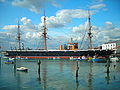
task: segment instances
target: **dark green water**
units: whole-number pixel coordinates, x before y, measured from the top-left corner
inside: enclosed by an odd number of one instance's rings
[[[105,66],[106,63],[96,63],[82,62],[78,62],[79,69],[78,74],[78,78],[74,77],[76,76],[76,69],[77,63],[76,61],[64,60],[41,60],[40,73],[39,75],[38,72],[38,67],[37,60],[17,60],[16,63],[16,67],[18,67],[23,66],[28,68],[29,69],[27,73],[25,72],[16,71],[14,64],[4,64],[4,60],[1,60],[0,63],[0,90],[120,90],[120,63],[116,63],[116,66],[115,68],[114,65],[115,63],[111,63],[110,69],[110,73],[105,73],[107,70]]]

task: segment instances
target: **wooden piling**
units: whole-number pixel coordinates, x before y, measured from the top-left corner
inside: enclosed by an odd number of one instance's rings
[[[16,70],[16,57],[14,60],[14,70]]]
[[[14,73],[16,76],[16,59],[15,57],[14,61],[13,65],[14,63],[13,69],[14,67]]]
[[[39,59],[38,64],[38,74],[40,74],[40,67],[41,61]]]

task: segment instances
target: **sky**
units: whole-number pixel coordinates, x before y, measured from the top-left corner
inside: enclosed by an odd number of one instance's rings
[[[0,0],[0,43],[1,49],[5,50],[8,49],[13,49],[18,47],[17,34],[17,22],[19,19],[20,23],[21,43],[24,43],[25,48],[30,48],[34,49],[43,48],[43,34],[42,36],[43,30],[43,22],[44,12],[45,10],[47,29],[47,48],[50,49],[58,49],[61,44],[63,45],[69,42],[70,42],[71,38],[73,38],[73,42],[78,42],[79,44],[79,49],[84,49],[89,47],[88,28],[88,9],[90,14],[91,19],[92,33],[92,37],[93,47],[96,47],[101,45],[106,42],[120,40],[120,0]]]

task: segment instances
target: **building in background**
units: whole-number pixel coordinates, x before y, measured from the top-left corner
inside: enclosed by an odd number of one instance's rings
[[[68,43],[64,45],[64,47],[61,45],[60,44],[59,50],[78,50],[78,43]]]
[[[118,41],[109,42],[104,44],[102,44],[102,50],[115,50],[117,51],[115,52],[120,54],[120,40],[116,40]]]

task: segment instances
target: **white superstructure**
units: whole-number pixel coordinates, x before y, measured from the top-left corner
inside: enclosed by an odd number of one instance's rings
[[[117,46],[115,42],[111,42],[111,43],[102,44],[102,50],[112,50],[116,49],[116,45]]]

